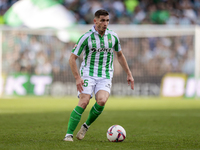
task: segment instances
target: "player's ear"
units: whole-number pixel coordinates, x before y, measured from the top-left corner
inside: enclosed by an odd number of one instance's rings
[[[96,23],[96,18],[95,19],[94,17],[93,22]]]

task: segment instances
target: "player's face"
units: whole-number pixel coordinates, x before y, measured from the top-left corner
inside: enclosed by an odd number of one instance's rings
[[[109,15],[105,16],[101,15],[99,18],[95,18],[94,21],[95,25],[95,29],[100,33],[104,32],[102,33],[105,33],[106,30],[109,23]]]

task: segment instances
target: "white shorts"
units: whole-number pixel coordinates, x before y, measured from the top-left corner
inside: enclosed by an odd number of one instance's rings
[[[112,83],[112,79],[103,78],[95,77],[82,77],[82,78],[84,81],[83,89],[82,93],[91,95],[91,99],[93,96],[93,91],[94,93],[95,95],[99,90],[103,90],[109,92],[109,94],[110,94]],[[80,93],[78,90],[78,98]]]

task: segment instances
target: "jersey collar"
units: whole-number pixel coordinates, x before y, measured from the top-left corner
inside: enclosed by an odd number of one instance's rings
[[[92,27],[92,32],[97,33],[95,34],[99,34],[98,31],[95,30],[95,26]],[[109,34],[108,33],[106,29],[104,36],[105,35]]]

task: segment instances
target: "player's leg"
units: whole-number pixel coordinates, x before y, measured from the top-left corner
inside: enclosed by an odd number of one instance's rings
[[[97,118],[102,112],[104,108],[104,106],[109,96],[109,93],[106,91],[101,90],[97,92],[96,97],[96,102],[92,108],[91,109],[87,120],[81,127],[81,128],[77,134],[77,139],[82,140],[84,137],[89,127]]]
[[[88,118],[86,122],[86,123],[89,127],[97,118],[103,111],[105,105],[107,101],[109,96],[109,92],[103,90],[99,90],[96,94],[96,102],[92,108],[91,108]]]
[[[111,80],[107,79],[102,79],[97,82],[95,89],[95,94],[96,102],[92,108],[91,109],[89,113],[88,119],[86,121],[81,127],[77,135],[77,138],[80,140],[84,138],[85,134],[87,131],[89,127],[98,117],[102,112],[107,101],[110,93],[111,84]]]
[[[78,104],[74,109],[71,114],[70,117],[68,124],[67,134],[66,135],[64,140],[67,141],[73,141],[73,133],[77,126],[80,121],[81,117],[81,116],[83,113],[89,102],[91,95],[87,94],[80,94],[79,96],[80,98]]]
[[[112,83],[111,80],[112,79],[100,79],[96,81],[98,82],[97,83],[95,89],[95,94],[96,102],[90,111],[88,118],[86,122],[87,125],[90,126],[102,112],[107,101],[109,97]]]
[[[77,126],[80,121],[82,113],[83,113],[89,102],[91,97],[92,97],[93,90],[94,86],[94,82],[93,79],[83,78],[84,82],[86,79],[87,83],[83,88],[82,94],[78,92],[79,101],[77,106],[75,107],[70,116],[69,123],[68,121],[68,126],[67,133],[64,140],[67,141],[73,141],[73,133]]]

